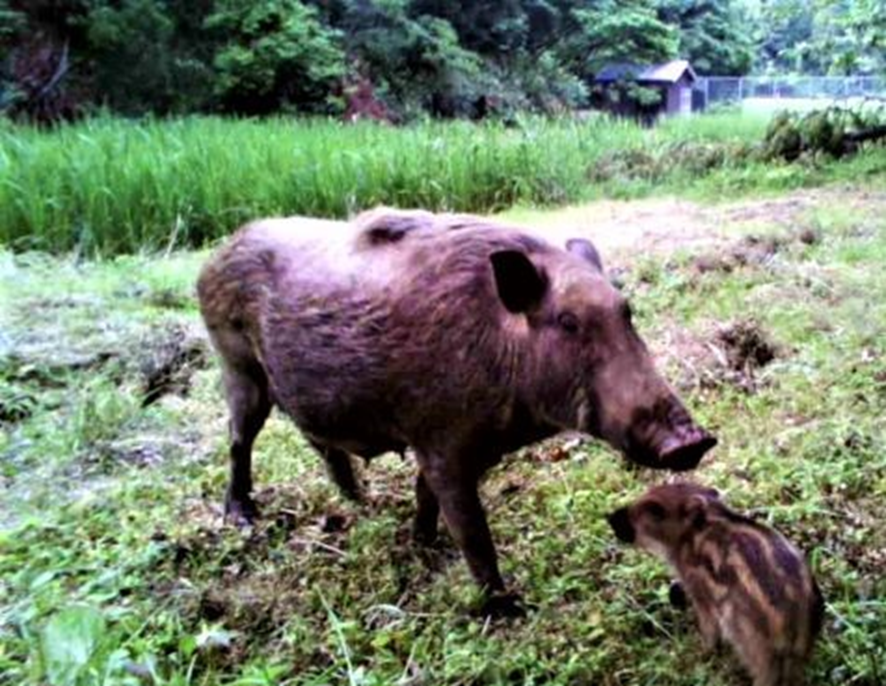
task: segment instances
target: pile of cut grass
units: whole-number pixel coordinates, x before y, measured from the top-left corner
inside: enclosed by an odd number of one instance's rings
[[[493,211],[517,204],[544,205],[569,203],[601,193],[623,196],[649,192],[673,174],[700,176],[732,164],[727,155],[700,167],[684,147],[747,144],[761,139],[767,120],[733,113],[667,121],[652,130],[601,116],[585,120],[523,119],[514,127],[499,123],[431,122],[400,128],[364,123],[349,125],[327,120],[193,118],[169,121],[96,119],[47,131],[0,122],[0,242],[17,250],[77,251],[107,255],[182,246],[198,246],[226,234],[243,222],[261,216],[297,214],[338,218],[377,204],[475,212]],[[632,151],[653,162],[610,170],[609,158]],[[671,149],[683,150],[671,163]]]

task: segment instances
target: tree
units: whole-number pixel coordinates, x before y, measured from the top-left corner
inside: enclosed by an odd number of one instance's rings
[[[592,8],[576,8],[570,12],[577,29],[565,49],[571,69],[587,79],[607,63],[626,62],[637,64],[657,63],[677,56],[679,41],[677,30],[659,19],[654,3],[647,0],[631,0],[624,2],[604,1],[592,3]]]
[[[524,46],[528,32],[528,17],[520,0],[413,0],[411,7],[416,14],[432,16],[444,20],[452,26],[459,38],[460,44],[467,50],[486,56],[505,56],[514,54]]]
[[[69,91],[72,56],[71,36],[76,34],[73,28],[75,19],[86,10],[83,0],[35,0],[31,2],[11,0],[0,3],[0,61],[0,109],[15,116],[45,123],[73,117],[79,108]]]
[[[886,66],[886,0],[819,0],[813,19],[813,42],[817,51],[831,58],[823,65],[831,72],[844,74],[873,73],[882,72]]]
[[[820,72],[821,68],[818,57],[812,49],[813,23],[813,14],[807,3],[802,0],[772,0],[760,6],[759,22],[760,32],[760,48],[757,66],[758,70],[775,71],[792,71],[798,73]]]
[[[9,0],[0,0],[0,61],[5,57],[5,52],[10,44],[19,35],[26,25],[26,16],[22,12],[17,10],[10,6]]]
[[[345,63],[340,34],[321,23],[316,10],[297,0],[217,0],[214,12],[207,18],[205,26],[216,34],[220,45],[213,62],[215,70],[215,93],[226,110],[252,114],[264,114],[290,107],[304,111],[317,112],[329,111],[333,93],[345,74]]]
[[[661,20],[677,29],[679,37],[678,55],[689,60],[698,73],[704,75],[743,75],[748,73],[752,67],[754,55],[754,42],[748,15],[735,3],[730,0],[658,0],[658,15]]]
[[[883,73],[886,65],[886,0],[770,0],[764,3],[757,1],[760,53],[757,64],[758,70],[783,71],[812,74],[835,73],[848,74]]]
[[[174,58],[170,47],[175,28],[174,22],[160,0],[124,0],[116,8],[107,3],[97,3],[85,18],[88,46],[92,59],[93,84],[107,104],[117,111],[134,114],[144,111],[146,107],[162,113],[171,110],[174,97]]]
[[[12,80],[8,64],[13,48],[18,41],[19,37],[26,25],[26,18],[24,14],[13,9],[7,0],[0,0],[0,112],[10,107],[17,97],[17,91]]]
[[[482,61],[477,54],[463,47],[453,26],[443,18],[425,14],[415,15],[410,13],[411,5],[407,0],[346,0],[340,27],[346,36],[347,51],[355,68],[375,84],[381,98],[393,109],[408,114],[424,109],[442,117],[468,113],[486,79],[481,69]]]
[[[51,120],[55,113],[84,112],[94,103],[125,113],[170,113],[215,110],[257,115],[289,110],[324,113],[337,111],[358,84],[362,100],[396,116],[427,112],[441,116],[471,116],[524,108],[551,111],[583,104],[596,71],[610,62],[652,63],[685,56],[701,74],[745,74],[751,69],[811,73],[878,73],[886,69],[886,0],[0,0],[0,107],[30,99],[41,104],[21,111]]]

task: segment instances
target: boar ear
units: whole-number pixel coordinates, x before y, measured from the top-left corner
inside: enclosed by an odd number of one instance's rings
[[[573,238],[566,241],[566,247],[567,251],[583,259],[590,264],[596,269],[602,273],[603,267],[601,258],[597,249],[589,240],[578,238]]]
[[[498,294],[506,309],[512,313],[523,313],[528,311],[542,299],[547,288],[546,278],[539,271],[525,253],[515,250],[503,250],[491,254],[490,259],[493,269]]]

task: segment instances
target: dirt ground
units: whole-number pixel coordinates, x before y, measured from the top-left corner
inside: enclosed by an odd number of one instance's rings
[[[621,266],[640,255],[653,254],[660,256],[680,252],[695,252],[731,242],[736,238],[758,230],[800,230],[809,212],[834,206],[865,208],[873,205],[886,206],[886,192],[833,187],[825,189],[808,189],[769,199],[709,205],[674,199],[658,199],[623,201],[603,201],[557,210],[512,210],[501,215],[502,219],[522,227],[560,245],[574,237],[587,237],[595,243],[608,264]]]

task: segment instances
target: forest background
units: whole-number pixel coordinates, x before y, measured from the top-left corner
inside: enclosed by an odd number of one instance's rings
[[[209,113],[256,115],[283,113],[343,115],[356,98],[367,112],[398,122],[424,117],[476,117],[530,110],[550,113],[588,106],[594,74],[609,62],[651,63],[679,57],[690,60],[698,75],[791,74],[883,74],[886,56],[886,4],[881,0],[503,0],[0,0],[0,109],[15,117],[35,119],[73,118],[105,111],[128,116]]]

